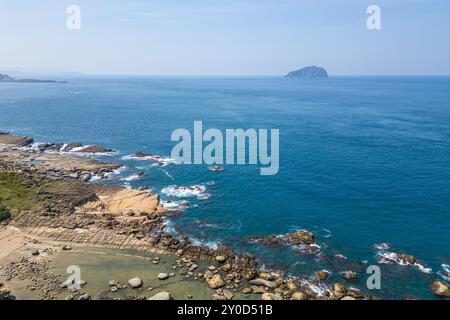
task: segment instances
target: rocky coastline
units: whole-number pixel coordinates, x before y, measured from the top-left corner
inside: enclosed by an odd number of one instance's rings
[[[67,293],[66,300],[115,299],[114,294],[124,287],[138,291],[143,285],[139,276],[121,284],[113,279],[105,285],[105,293],[97,297],[88,296],[82,289],[69,291],[61,276],[51,272],[49,266],[52,256],[77,246],[107,248],[118,250],[132,250],[152,254],[155,258],[151,261],[156,265],[159,261],[159,256],[169,256],[177,259],[172,267],[175,272],[160,273],[157,278],[163,282],[177,273],[187,279],[205,284],[210,288],[210,298],[216,300],[228,300],[240,295],[244,298],[257,297],[264,300],[365,300],[374,298],[355,288],[339,283],[328,283],[329,271],[321,270],[307,278],[298,278],[287,275],[278,270],[262,270],[258,258],[248,253],[238,254],[222,244],[215,249],[193,245],[187,235],[177,238],[166,232],[165,223],[169,217],[183,213],[165,209],[157,194],[116,185],[88,183],[94,178],[107,179],[109,174],[120,168],[121,164],[102,162],[71,153],[75,148],[78,152],[95,153],[111,152],[113,150],[96,146],[86,148],[79,142],[68,144],[46,144],[32,147],[33,139],[1,133],[0,138],[0,184],[0,189],[7,189],[8,199],[0,197],[1,204],[8,208],[9,215],[0,221],[1,238],[8,239],[11,245],[0,244],[0,300],[14,297],[10,284],[14,279],[28,280],[27,289],[37,293],[40,299],[57,299],[61,293]],[[302,245],[309,253],[318,253],[314,234],[307,230],[300,230],[281,236],[255,237],[252,241],[267,245]],[[135,295],[132,299],[165,300],[171,298],[171,292],[164,291],[150,296],[144,293]],[[446,284],[437,282],[432,285],[440,296],[448,297],[450,291]],[[351,283],[358,277],[354,271],[349,271],[343,277]],[[13,239],[19,239],[15,247]]]

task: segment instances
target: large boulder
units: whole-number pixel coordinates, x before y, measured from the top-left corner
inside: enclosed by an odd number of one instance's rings
[[[266,287],[272,289],[276,288],[278,286],[276,282],[275,281],[271,281],[260,278],[252,280],[251,280],[248,282],[252,285]]]
[[[149,300],[161,300],[159,301],[166,300],[170,300],[171,298],[171,294],[168,292],[164,291],[159,293],[158,293],[148,299]]]
[[[137,277],[133,278],[128,281],[128,284],[131,288],[136,289],[141,288],[143,284],[143,280],[141,278]]]
[[[207,278],[206,280],[209,286],[213,289],[217,289],[222,287],[225,286],[225,282],[222,279],[219,274],[216,274],[211,277]]]
[[[305,244],[309,245],[314,243],[314,241],[315,237],[313,232],[306,230],[300,230],[283,236],[283,240],[293,245]]]
[[[450,298],[450,286],[440,281],[436,281],[432,283],[433,290],[435,294],[439,296],[444,297]]]

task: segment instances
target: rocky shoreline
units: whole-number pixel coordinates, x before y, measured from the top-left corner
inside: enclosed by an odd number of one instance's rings
[[[220,300],[233,299],[238,292],[245,298],[257,294],[262,300],[301,300],[314,299],[357,300],[374,298],[357,289],[338,283],[328,283],[329,273],[324,269],[307,278],[291,277],[278,270],[261,270],[257,257],[246,253],[239,255],[223,244],[214,249],[193,245],[187,236],[176,238],[165,231],[166,218],[182,213],[165,209],[160,202],[159,195],[115,185],[93,184],[87,183],[94,177],[107,178],[110,173],[120,168],[121,164],[106,163],[70,153],[74,149],[85,153],[109,152],[113,150],[98,146],[84,147],[81,143],[40,145],[31,149],[32,138],[11,136],[2,132],[0,136],[0,175],[8,184],[4,188],[17,188],[8,191],[12,194],[18,193],[18,198],[29,202],[8,200],[4,202],[10,211],[10,216],[0,222],[0,230],[13,230],[29,238],[30,243],[48,243],[46,247],[21,254],[6,263],[5,256],[0,261],[1,267],[0,274],[6,283],[14,279],[31,281],[29,291],[38,291],[40,299],[54,299],[68,288],[61,286],[60,276],[50,273],[48,265],[51,255],[74,246],[95,247],[137,251],[159,255],[177,257],[173,269],[185,278],[206,283],[211,289],[211,299]],[[308,253],[317,253],[314,234],[306,229],[281,236],[255,237],[252,241],[268,245],[302,245]],[[111,280],[104,295],[95,298],[110,299],[112,294],[124,286],[139,290],[141,282],[138,277],[122,285]],[[434,284],[438,295],[448,297],[449,290],[443,282]],[[69,293],[68,298],[83,300],[92,299],[81,290]],[[170,291],[152,296],[149,300],[171,299]],[[0,287],[0,298],[12,295],[3,283]],[[349,271],[343,276],[350,282],[358,277],[355,272]],[[162,281],[171,277],[171,273],[164,273],[157,277]],[[20,192],[26,192],[27,197],[21,198]],[[143,295],[134,298],[142,299]]]

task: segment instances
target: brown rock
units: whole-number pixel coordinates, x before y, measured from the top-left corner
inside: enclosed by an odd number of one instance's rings
[[[213,289],[217,289],[222,287],[225,286],[225,282],[222,279],[219,274],[216,274],[211,277],[206,279],[207,282],[209,286]]]
[[[328,279],[330,274],[329,273],[329,272],[325,270],[322,270],[315,272],[316,277],[321,281],[327,280]]]
[[[432,286],[435,294],[439,296],[450,298],[450,286],[440,281],[436,281],[432,283]]]

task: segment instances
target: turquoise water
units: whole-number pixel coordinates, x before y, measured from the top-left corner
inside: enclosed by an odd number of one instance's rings
[[[397,77],[331,78],[327,80],[297,80],[278,78],[105,78],[70,78],[68,84],[0,84],[0,130],[33,136],[36,141],[49,142],[81,141],[86,144],[98,144],[116,149],[119,153],[108,157],[125,163],[127,168],[122,174],[125,178],[140,170],[147,174],[141,179],[133,181],[117,180],[135,186],[149,185],[156,193],[171,185],[185,186],[203,184],[211,196],[208,200],[185,198],[193,206],[181,217],[173,220],[174,230],[180,234],[189,233],[198,241],[208,244],[223,242],[240,251],[248,251],[258,254],[266,265],[279,267],[293,274],[309,274],[320,267],[335,270],[335,279],[342,281],[336,271],[352,268],[364,272],[366,265],[378,262],[374,243],[386,242],[391,244],[391,251],[411,253],[433,270],[429,275],[414,267],[382,265],[382,291],[370,293],[391,298],[403,298],[407,292],[421,298],[434,298],[429,284],[440,277],[441,264],[450,264],[450,78],[407,78]],[[275,176],[259,176],[259,166],[227,166],[224,172],[212,172],[204,165],[158,167],[147,161],[126,160],[121,157],[140,151],[169,156],[174,144],[170,140],[171,132],[178,128],[192,129],[194,120],[202,120],[205,128],[280,128],[280,173]],[[314,230],[327,257],[319,259],[288,248],[267,248],[249,243],[248,238],[255,235],[282,234],[300,228]],[[336,252],[349,257],[344,264],[331,257]],[[362,276],[358,285],[362,288],[365,280]],[[164,199],[183,200],[163,195]]]

